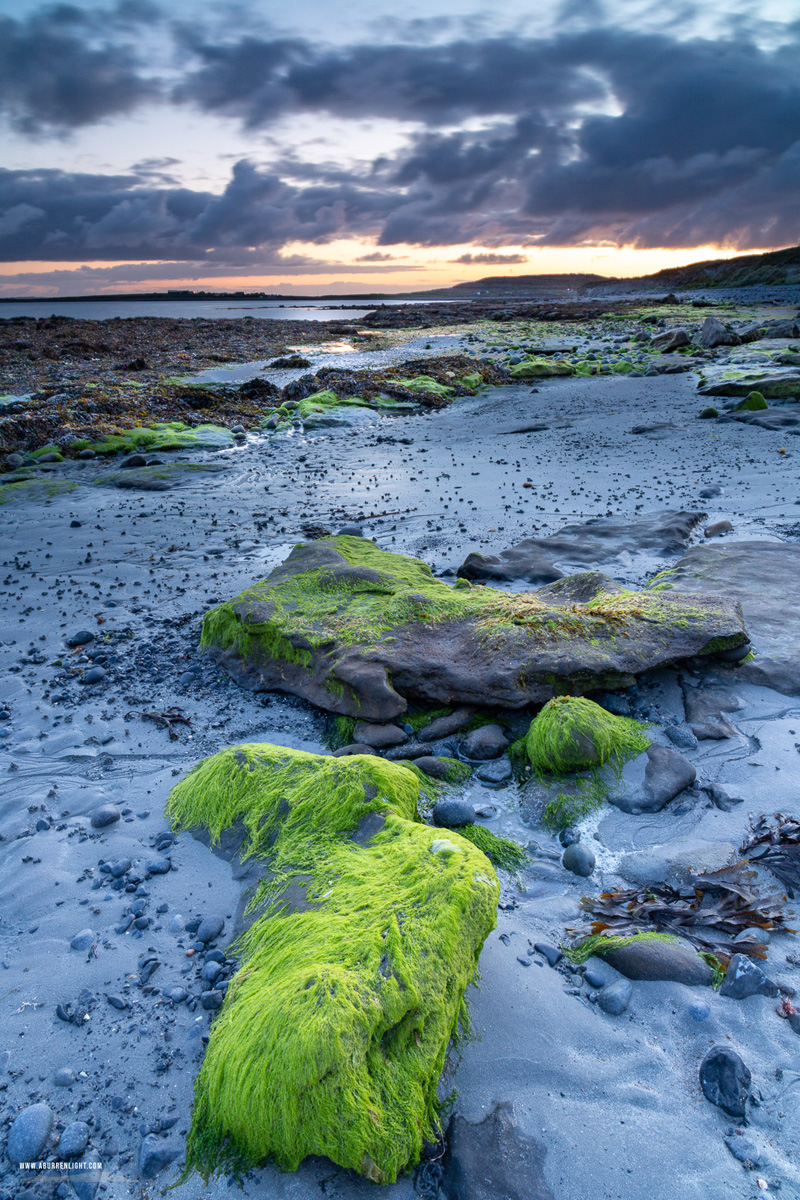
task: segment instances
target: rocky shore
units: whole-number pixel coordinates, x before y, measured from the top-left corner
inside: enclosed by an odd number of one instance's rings
[[[794,1099],[800,1014],[796,895],[800,882],[800,611],[797,600],[800,343],[796,308],[757,305],[744,290],[734,303],[704,308],[674,299],[490,309],[482,303],[383,309],[357,323],[224,321],[0,322],[1,515],[0,880],[2,1200],[105,1200],[162,1195],[211,1200],[239,1181],[246,1196],[359,1198],[379,1184],[389,1200],[557,1200],[800,1196],[800,1119]]]

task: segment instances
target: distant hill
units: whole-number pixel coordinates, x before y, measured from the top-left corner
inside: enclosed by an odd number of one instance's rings
[[[746,286],[793,284],[800,283],[800,247],[792,247],[781,250],[744,256],[726,260],[712,260],[691,264],[678,268],[669,268],[637,280],[639,284],[650,284],[654,287],[679,288],[721,287],[730,288]]]
[[[518,275],[510,276],[493,276],[458,284],[451,287],[423,293],[427,296],[442,296],[463,298],[484,297],[489,299],[502,296],[545,296],[564,291],[580,291],[588,286],[609,283],[608,277],[586,273],[580,274]]]

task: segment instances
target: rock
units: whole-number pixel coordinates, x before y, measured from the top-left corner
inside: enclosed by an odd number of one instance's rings
[[[164,997],[175,1004],[182,1003],[187,997],[187,989],[179,985],[173,985],[163,990]]]
[[[146,456],[140,453],[133,453],[122,459],[118,465],[120,470],[131,469],[144,467],[148,464]]]
[[[40,1102],[26,1107],[14,1120],[8,1136],[7,1155],[12,1164],[41,1159],[47,1146],[54,1122],[54,1114],[46,1103]]]
[[[484,761],[497,758],[507,749],[509,742],[502,728],[496,724],[488,724],[480,727],[469,733],[463,741],[461,749],[463,756],[469,760]]]
[[[609,797],[609,803],[628,813],[659,812],[663,807],[696,781],[697,774],[695,766],[675,749],[658,745],[651,745],[646,752],[623,769],[622,780],[625,789]]]
[[[434,751],[433,746],[429,743],[417,743],[411,744],[407,743],[403,745],[391,748],[384,753],[384,757],[390,761],[412,761],[418,758],[432,756]]]
[[[639,936],[631,944],[606,951],[603,956],[606,962],[629,979],[647,981],[670,981],[693,985],[710,986],[713,977],[711,969],[687,941],[676,938],[673,942]]]
[[[671,578],[674,588],[691,592],[710,591],[740,601],[753,642],[755,659],[741,663],[736,670],[736,679],[756,683],[790,695],[800,695],[800,593],[795,582],[800,576],[800,545],[790,542],[773,542],[750,540],[693,547],[678,563]]]
[[[214,983],[223,971],[223,965],[214,961],[207,961],[202,968],[200,974],[201,979],[210,983]]]
[[[457,799],[444,799],[438,801],[434,806],[432,814],[434,825],[441,827],[455,829],[475,822],[475,811],[473,805],[465,800]]]
[[[73,936],[70,943],[72,949],[78,951],[84,951],[89,949],[95,944],[95,935],[93,929],[87,928]]]
[[[211,1011],[215,1011],[221,1008],[224,1001],[224,995],[222,991],[216,989],[212,989],[202,993],[200,997],[201,1006],[206,1010]]]
[[[77,1120],[72,1122],[66,1126],[61,1135],[58,1146],[58,1155],[63,1158],[72,1158],[80,1156],[88,1145],[90,1136],[90,1128],[85,1122]]]
[[[563,960],[563,953],[559,948],[549,943],[538,942],[534,944],[534,950],[543,955],[551,967],[555,967],[559,961]]]
[[[584,979],[587,985],[595,989],[600,989],[610,982],[607,970],[589,966],[585,969],[584,975]]]
[[[252,847],[246,831],[239,852],[244,859],[252,848],[260,860],[269,834],[269,860],[281,863],[290,899],[276,918],[251,924],[241,963],[225,1002],[225,1017],[212,1023],[202,1069],[198,1077],[187,1167],[232,1160],[249,1145],[252,1161],[273,1158],[279,1168],[293,1169],[306,1154],[321,1154],[376,1181],[389,1183],[402,1165],[417,1161],[420,1129],[435,1102],[442,1062],[483,942],[495,925],[499,886],[484,854],[462,836],[445,837],[418,820],[419,781],[406,768],[377,758],[339,759],[259,743],[227,749],[199,765],[174,787],[167,804],[174,827],[224,828],[238,810],[252,814],[259,849]],[[365,1097],[374,1097],[378,1073],[380,1102],[372,1117],[365,1112]],[[385,837],[357,836],[383,828],[390,834],[390,854]],[[248,1104],[242,1106],[241,1079],[247,1079]],[[304,813],[302,820],[285,820],[286,810]],[[293,1132],[290,1146],[284,1132],[290,1124]]]
[[[650,343],[653,348],[661,350],[664,353],[669,353],[677,349],[690,344],[691,340],[689,334],[685,328],[675,328],[673,329],[664,331],[653,336]]]
[[[364,754],[375,756],[379,756],[378,751],[374,748],[363,743],[352,743],[352,744],[342,747],[333,752],[333,757],[346,757],[355,755]]]
[[[85,461],[92,460],[97,457],[96,452],[91,448],[84,448],[78,453],[78,458]]]
[[[701,1064],[699,1072],[700,1084],[706,1099],[732,1116],[739,1118],[745,1116],[745,1107],[750,1091],[751,1073],[739,1055],[731,1048],[723,1046],[714,1046],[706,1055]]]
[[[101,682],[105,677],[107,673],[105,669],[101,666],[94,666],[85,672],[81,678],[81,683],[89,685]]]
[[[704,532],[704,537],[709,538],[719,536],[724,533],[733,531],[733,524],[725,518],[705,527]]]
[[[586,843],[578,842],[568,846],[563,853],[561,861],[565,869],[578,876],[589,877],[595,869],[596,861],[594,853]]]
[[[362,743],[377,749],[381,749],[402,744],[408,740],[407,734],[395,724],[371,724],[365,721],[357,721],[354,730],[354,738],[357,743]]]
[[[73,648],[85,645],[95,640],[95,634],[86,630],[80,630],[65,640],[68,647]]]
[[[712,649],[717,651],[744,644],[748,639],[737,608],[719,599],[707,603],[672,592],[625,593],[626,616],[620,621],[618,599],[608,616],[596,598],[583,624],[577,618],[582,611],[569,588],[535,593],[547,606],[544,620],[518,622],[519,594],[483,589],[457,589],[437,580],[423,563],[382,551],[366,539],[328,537],[296,546],[283,564],[237,599],[206,614],[203,638],[211,653],[243,685],[254,690],[283,690],[300,696],[326,709],[377,724],[399,716],[408,708],[404,693],[433,702],[518,707],[547,700],[553,693],[629,686],[633,674]],[[428,607],[437,609],[437,620],[429,620]],[[287,654],[275,647],[291,646]]]
[[[96,1159],[84,1160],[79,1159],[72,1162],[67,1173],[76,1200],[95,1200],[102,1176],[102,1169]]]
[[[510,782],[513,774],[511,764],[507,756],[486,762],[476,770],[475,777],[489,786],[499,786]]]
[[[139,1150],[138,1163],[140,1176],[145,1179],[153,1179],[167,1166],[179,1157],[180,1151],[170,1147],[153,1134],[147,1134],[143,1139]]]
[[[24,456],[16,452],[12,452],[6,456],[5,461],[8,466],[14,469],[16,469],[23,466],[25,462]]]
[[[683,886],[692,884],[692,876],[703,875],[719,870],[738,860],[739,855],[735,844],[731,842],[708,842],[693,838],[684,838],[624,854],[616,870],[627,882],[641,886],[652,884],[666,883],[672,886]]]
[[[627,1008],[631,999],[633,990],[630,980],[626,978],[621,978],[605,984],[597,994],[597,1006],[608,1015],[616,1016],[621,1015]]]
[[[57,1070],[53,1076],[53,1082],[56,1087],[72,1087],[76,1082],[76,1078],[73,1070],[68,1067],[64,1067]]]
[[[720,988],[720,995],[739,1000],[758,994],[775,997],[780,994],[779,988],[750,957],[744,954],[734,954],[731,958],[724,980]]]
[[[696,338],[697,344],[705,348],[714,348],[721,345],[737,345],[740,341],[738,334],[713,316],[707,316]]]
[[[684,726],[673,726],[669,725],[664,728],[664,732],[668,739],[677,747],[684,750],[696,750],[698,747],[698,740],[692,731]]]
[[[558,833],[559,842],[565,848],[582,840],[580,830],[573,826],[567,826]]]
[[[203,919],[195,934],[196,939],[204,943],[208,943],[216,940],[222,932],[224,928],[224,918],[215,916],[213,917],[207,917]]]
[[[707,516],[701,512],[665,510],[626,520],[616,518],[597,518],[584,524],[568,525],[550,537],[526,539],[496,555],[470,554],[456,573],[461,577],[471,580],[522,580],[535,584],[545,584],[559,579],[572,571],[606,567],[618,560],[645,554],[657,559],[682,552],[688,546],[693,529]]]
[[[754,390],[758,391],[767,399],[785,399],[800,396],[800,373],[786,372],[779,374],[747,379],[724,379],[705,385],[699,389],[699,394],[706,396],[731,397],[729,398],[745,397]]]
[[[452,1117],[447,1132],[447,1151],[444,1163],[444,1191],[453,1200],[555,1200],[544,1176],[545,1146],[534,1138],[521,1134],[517,1126],[513,1103],[502,1100],[480,1124],[471,1124],[460,1116]]]
[[[430,777],[436,779],[453,782],[452,774],[453,770],[451,760],[444,758],[432,756],[424,756],[415,760],[415,766],[417,767]]]
[[[738,732],[724,714],[728,712],[734,712],[744,707],[743,703],[730,689],[720,688],[693,688],[685,687],[684,692],[684,700],[688,721],[695,736],[699,739],[719,740],[737,736]]]
[[[106,828],[120,820],[121,814],[118,808],[112,804],[106,804],[100,806],[93,811],[91,815],[90,821],[93,828],[98,829]]]
[[[419,740],[434,741],[448,737],[464,728],[473,718],[475,712],[472,708],[462,707],[455,709],[452,713],[434,719],[419,731]]]
[[[697,1000],[690,1003],[687,1007],[687,1013],[691,1019],[698,1023],[702,1023],[710,1017],[711,1013],[710,1005],[706,1002]]]

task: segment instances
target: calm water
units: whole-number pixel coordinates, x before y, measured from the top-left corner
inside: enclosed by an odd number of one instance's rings
[[[249,300],[245,297],[207,301],[169,300],[137,300],[0,302],[0,319],[21,316],[44,318],[54,315],[96,320],[131,317],[219,318],[235,319],[249,316],[258,319],[303,320],[316,321],[362,317],[377,306],[413,303],[430,303],[434,301],[381,300],[370,306],[361,301],[324,301],[301,298],[290,301]]]

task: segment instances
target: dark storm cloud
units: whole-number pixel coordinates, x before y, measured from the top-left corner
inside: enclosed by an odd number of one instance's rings
[[[505,265],[521,264],[528,261],[526,256],[522,254],[507,254],[487,252],[466,253],[451,261],[460,264]]]
[[[26,133],[72,130],[133,109],[157,95],[161,87],[153,80],[146,78],[126,36],[142,23],[153,20],[157,11],[144,0],[125,0],[114,9],[86,11],[69,4],[52,5],[20,20],[0,14],[0,107],[14,126]]]
[[[800,29],[786,25],[782,44],[765,50],[734,29],[726,41],[640,33],[603,24],[592,0],[571,0],[570,32],[543,38],[496,36],[443,40],[434,36],[327,47],[301,37],[209,36],[200,22],[171,30],[183,66],[170,100],[267,132],[280,147],[280,117],[300,113],[319,117],[320,155],[325,154],[325,117],[365,121],[380,117],[410,123],[403,148],[354,168],[345,162],[309,161],[290,145],[270,171],[239,161],[226,190],[219,196],[175,186],[170,160],[140,162],[124,177],[84,177],[55,172],[9,173],[0,182],[0,251],[4,258],[171,257],[202,260],[239,256],[298,240],[317,242],[354,235],[375,238],[379,246],[481,244],[489,247],[605,241],[650,246],[719,243],[752,248],[800,241]],[[70,127],[126,110],[151,97],[159,85],[144,78],[131,50],[130,29],[155,12],[142,0],[127,0],[92,17],[65,5],[44,10],[22,22],[0,17],[0,56],[0,97],[17,122],[35,130],[49,123]]]

